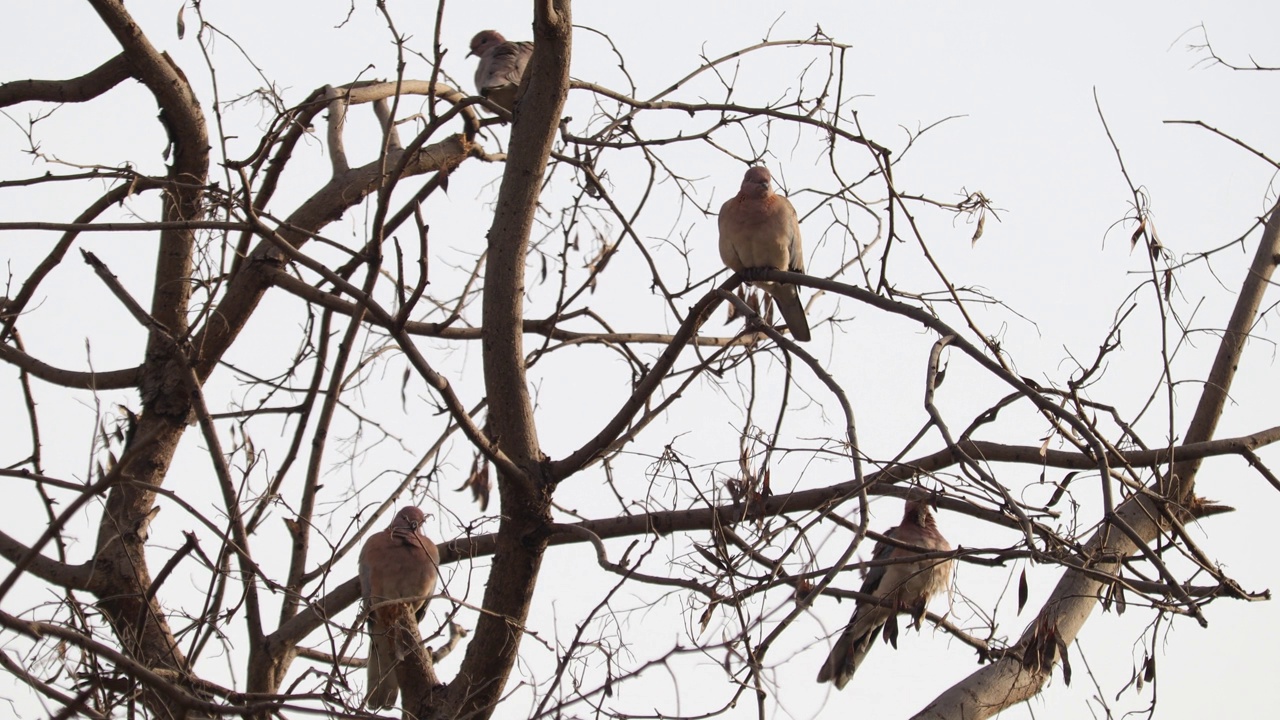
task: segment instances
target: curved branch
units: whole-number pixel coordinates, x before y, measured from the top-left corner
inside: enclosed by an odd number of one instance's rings
[[[54,585],[68,589],[85,590],[89,588],[89,580],[93,570],[92,560],[77,566],[57,561],[38,553],[32,552],[31,548],[0,530],[0,556],[16,565],[29,555],[31,558],[25,567],[25,571]],[[81,488],[90,492],[93,488]]]
[[[202,351],[195,364],[200,379],[207,379],[222,356],[234,341],[263,296],[273,283],[274,273],[281,263],[281,253],[270,240],[264,240],[246,258],[240,270],[228,284],[223,301],[212,311],[210,321],[196,333],[192,343]],[[376,190],[381,180],[381,162],[376,160],[332,179],[297,208],[280,226],[279,233],[292,248],[300,248],[325,226],[341,217],[343,213]],[[455,167],[469,156],[470,146],[462,135],[453,135],[416,153],[404,172],[411,174],[446,171]],[[398,161],[400,156],[391,152],[391,159]]]
[[[123,53],[112,58],[93,70],[81,76],[66,80],[21,80],[0,84],[0,108],[25,102],[77,103],[93,99],[105,93],[133,75],[127,56]]]
[[[1242,287],[1186,437],[1198,443],[1209,440],[1220,418],[1248,333],[1280,258],[1280,205],[1270,213],[1247,277]],[[981,669],[945,691],[915,717],[920,718],[988,718],[1006,708],[1034,697],[1048,680],[1059,655],[1050,648],[1047,657],[1053,660],[1032,669],[1008,657]],[[1203,458],[1174,449],[1178,459],[1167,475],[1159,478],[1148,488],[1150,492],[1137,494],[1116,509],[1117,521],[1126,523],[1143,542],[1150,542],[1161,533],[1162,504],[1171,503],[1174,512],[1187,512],[1194,504],[1195,476]],[[1019,643],[1030,647],[1047,628],[1065,647],[1073,642],[1103,594],[1104,584],[1092,575],[1072,571],[1065,574]],[[1087,557],[1126,558],[1138,549],[1133,538],[1105,524],[1089,541],[1084,549]],[[1106,572],[1114,572],[1117,562],[1098,562],[1094,568]]]
[[[909,489],[895,486],[913,477],[934,473],[972,457],[988,462],[1002,462],[1072,469],[1093,469],[1097,463],[1083,454],[1050,450],[1042,455],[1039,447],[1005,445],[991,442],[961,440],[952,447],[871,473],[861,482],[854,480],[814,489],[770,496],[751,506],[762,518],[818,510],[831,512],[835,506],[856,497],[858,487],[867,486],[869,494],[906,499]],[[744,518],[744,508],[739,502],[709,507],[612,517],[556,526],[562,531],[548,538],[548,545],[574,544],[583,540],[576,534],[578,528],[601,540],[655,533],[659,535],[706,530],[710,527],[734,525]],[[280,646],[293,645],[359,598],[360,590],[357,578],[346,580],[268,636],[265,642]],[[1249,435],[1175,447],[1179,458],[1205,458],[1236,454],[1248,459],[1256,448],[1280,442],[1280,426]],[[442,566],[495,553],[499,534],[485,534],[454,539],[438,544]],[[982,507],[957,498],[940,496],[930,500],[942,509],[1021,533],[1023,528],[1019,517]],[[1119,455],[1113,459],[1115,465],[1152,466],[1168,462],[1166,448]],[[1040,535],[1048,538],[1053,534],[1035,525]]]
[[[143,370],[141,366],[127,369],[101,372],[87,371],[75,371],[58,368],[32,357],[28,354],[9,345],[0,344],[0,359],[17,367],[46,382],[64,387],[91,390],[110,390],[137,387],[141,379]]]

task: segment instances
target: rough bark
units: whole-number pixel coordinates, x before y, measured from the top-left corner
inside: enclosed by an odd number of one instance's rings
[[[524,368],[523,315],[526,258],[543,178],[568,90],[572,27],[568,0],[535,2],[534,51],[514,113],[511,144],[491,230],[482,313],[485,331],[482,344],[486,389],[489,405],[488,428],[499,448],[521,472],[498,474],[501,515],[496,551],[482,602],[487,611],[480,615],[461,668],[450,689],[446,716],[488,718],[497,704],[516,659],[546,545],[552,485],[539,444]],[[420,708],[421,717],[429,708]]]
[[[154,487],[162,484],[186,424],[190,405],[181,340],[186,335],[194,234],[193,229],[167,229],[160,233],[150,314],[153,325],[150,329],[141,382],[143,408],[134,437],[148,440],[148,447],[123,470],[123,482],[109,491],[98,533],[92,589],[126,652],[147,666],[181,679],[190,672],[157,600],[149,591],[152,581],[145,553],[147,529],[155,505]],[[202,215],[202,197],[209,166],[209,139],[201,106],[182,72],[165,55],[154,48],[120,1],[93,0],[91,4],[120,45],[134,76],[147,87],[160,107],[160,118],[171,144],[172,162],[162,196],[162,217],[167,220],[196,220]],[[182,717],[184,709],[171,706],[171,697],[148,692],[144,697],[158,715]]]

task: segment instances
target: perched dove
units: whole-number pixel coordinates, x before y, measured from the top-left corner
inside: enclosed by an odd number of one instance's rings
[[[804,273],[804,260],[797,212],[786,198],[773,192],[771,185],[771,173],[767,168],[757,166],[746,170],[739,193],[722,205],[719,217],[719,248],[721,257],[726,266],[736,272],[754,268],[765,268]],[[808,341],[812,338],[796,285],[758,281],[756,285],[772,296],[793,337],[799,341]]]
[[[887,623],[892,623],[885,635],[896,646],[896,613],[911,612],[917,629],[931,596],[947,587],[952,570],[953,560],[925,559],[912,560],[916,552],[882,542],[875,545],[873,561],[901,561],[870,567],[859,592],[885,600],[891,607],[859,600],[848,624],[824,663],[817,677],[818,682],[832,682],[842,690],[852,677]],[[924,502],[908,501],[906,505],[902,523],[886,532],[885,536],[898,542],[931,551],[948,551],[952,547],[937,529],[934,517]]]
[[[509,112],[513,110],[520,83],[533,50],[533,43],[525,41],[509,42],[496,30],[484,30],[475,35],[471,41],[468,56],[477,56],[479,60],[475,75],[475,82],[479,93]]]
[[[399,689],[395,668],[398,658],[395,645],[387,635],[386,608],[374,607],[379,603],[403,599],[419,622],[424,615],[428,597],[433,592],[438,576],[439,553],[434,543],[418,530],[426,517],[418,507],[404,507],[397,513],[388,529],[371,535],[363,547],[359,559],[359,575],[363,598],[370,610],[368,626],[371,644],[367,666],[368,678],[367,705],[374,709],[394,707]]]

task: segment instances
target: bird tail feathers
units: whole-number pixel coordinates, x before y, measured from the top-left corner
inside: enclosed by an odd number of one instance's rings
[[[795,286],[787,284],[777,284],[772,289],[771,294],[792,335],[797,341],[806,342],[811,339],[811,334],[803,306]]]
[[[383,709],[395,707],[398,691],[398,683],[396,675],[397,658],[392,638],[379,623],[370,622],[369,630],[371,640],[367,667],[368,681],[366,704],[370,709]]]
[[[881,630],[881,626],[877,626],[860,636],[854,636],[851,628],[846,629],[838,640],[820,669],[817,679],[819,683],[832,682],[838,690],[846,686],[869,652]]]

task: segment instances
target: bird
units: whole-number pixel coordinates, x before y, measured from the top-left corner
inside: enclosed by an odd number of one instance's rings
[[[425,519],[424,513],[418,507],[408,506],[399,510],[386,530],[372,534],[364,544],[359,557],[359,576],[363,599],[369,611],[367,627],[371,644],[367,666],[368,677],[367,706],[377,709],[394,707],[399,688],[395,670],[399,655],[387,631],[397,615],[386,606],[378,604],[398,600],[407,605],[418,622],[423,618],[429,596],[433,593],[438,577],[439,553],[435,544],[419,530]]]
[[[849,622],[820,669],[816,681],[834,683],[837,689],[844,689],[883,630],[886,638],[896,646],[897,629],[896,614],[910,611],[918,630],[930,597],[948,586],[954,560],[931,558],[911,560],[919,553],[881,541],[875,546],[872,561],[902,561],[875,565],[866,574],[860,592],[879,599],[889,606],[859,599]],[[922,501],[907,501],[901,524],[883,533],[886,538],[932,552],[949,551],[951,546],[938,530],[930,508]]]
[[[719,216],[719,249],[722,260],[729,269],[739,273],[752,268],[765,268],[804,273],[804,260],[797,213],[789,201],[771,189],[772,175],[764,166],[753,166],[746,171],[738,194],[723,204]],[[793,337],[798,341],[810,341],[811,335],[796,285],[773,282],[755,282],[756,286],[764,290],[773,298]]]
[[[487,98],[509,112],[513,111],[518,90],[527,65],[533,51],[533,43],[526,41],[509,42],[497,30],[482,30],[471,39],[469,56],[475,56],[479,58],[475,76],[475,82],[480,95]]]

